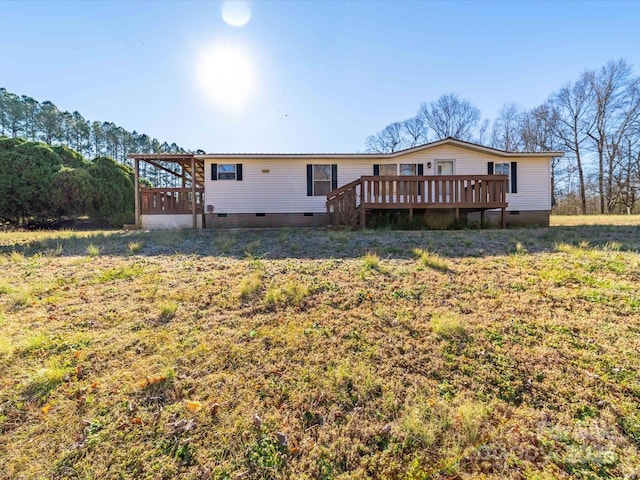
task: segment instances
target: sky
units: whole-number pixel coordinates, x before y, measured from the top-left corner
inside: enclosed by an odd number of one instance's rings
[[[79,111],[86,119],[110,122],[192,150],[259,153],[363,152],[366,138],[390,123],[414,116],[422,102],[432,102],[445,93],[454,93],[473,102],[490,121],[505,103],[514,102],[525,108],[534,108],[565,83],[575,80],[585,69],[597,69],[612,59],[624,58],[640,75],[640,1],[563,2],[559,1],[315,1],[310,0],[226,2],[210,1],[54,1],[4,0],[0,2],[0,86],[13,93],[28,95],[40,101],[50,100],[62,110]]]

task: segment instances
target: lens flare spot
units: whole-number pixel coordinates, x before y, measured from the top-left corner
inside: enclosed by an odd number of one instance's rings
[[[246,25],[251,20],[251,11],[247,2],[240,0],[227,0],[222,5],[222,19],[229,25],[235,27],[241,27]]]

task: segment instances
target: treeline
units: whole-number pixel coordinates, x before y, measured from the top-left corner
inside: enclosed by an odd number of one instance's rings
[[[640,77],[634,76],[631,66],[623,60],[609,62],[599,69],[584,71],[575,82],[569,82],[551,94],[543,104],[531,109],[524,109],[514,103],[505,103],[494,122],[482,118],[480,110],[469,100],[460,98],[454,94],[443,95],[438,100],[421,104],[415,116],[400,122],[394,122],[366,140],[367,150],[371,152],[391,152],[413,147],[450,136],[462,140],[470,141],[509,151],[565,151],[565,157],[554,159],[552,163],[553,196],[558,213],[633,213],[638,211],[640,196]]]
[[[48,100],[40,102],[26,95],[19,95],[9,92],[4,88],[0,88],[0,136],[15,138],[23,138],[33,142],[41,141],[50,146],[63,145],[76,151],[86,158],[109,157],[124,165],[131,165],[131,161],[125,157],[127,153],[182,153],[186,150],[174,143],[162,142],[146,134],[129,131],[111,122],[91,121],[85,118],[77,111],[71,112],[59,110],[55,104]],[[175,177],[162,170],[143,163],[141,175],[155,185],[177,186]]]
[[[0,220],[16,225],[22,225],[34,222],[38,224],[51,223],[63,218],[87,216],[100,225],[121,227],[124,223],[132,223],[134,218],[134,173],[131,167],[119,163],[110,157],[98,156],[92,161],[86,160],[80,153],[63,145],[51,146],[41,142],[30,142],[23,139],[0,136],[0,212]]]

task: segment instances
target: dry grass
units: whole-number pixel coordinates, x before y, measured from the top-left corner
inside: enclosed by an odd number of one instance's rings
[[[0,479],[38,478],[334,479],[392,478],[632,478],[640,473],[640,375],[640,227],[622,222],[618,225],[562,226],[547,229],[423,232],[288,230],[225,232],[64,232],[0,233],[0,266],[4,273],[0,288]],[[87,255],[90,244],[100,255]]]
[[[574,226],[597,225],[618,225],[616,226],[628,225],[635,226],[640,225],[640,215],[577,215],[573,216],[563,215],[551,215],[551,226]]]

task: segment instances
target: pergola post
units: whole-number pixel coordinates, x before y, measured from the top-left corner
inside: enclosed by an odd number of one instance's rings
[[[141,228],[140,198],[139,177],[140,161],[137,157],[134,162],[135,164],[134,186],[135,190],[134,200],[135,220],[135,224],[136,228]]]
[[[197,221],[196,188],[196,168],[195,157],[191,157],[191,169],[192,183],[191,187],[192,193],[192,203],[193,225],[193,229],[197,229]]]

